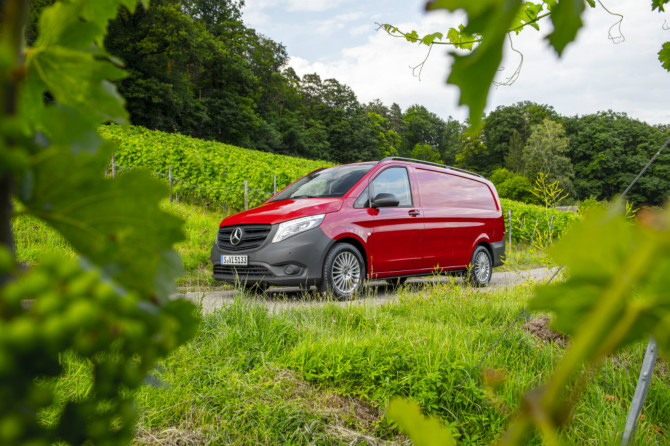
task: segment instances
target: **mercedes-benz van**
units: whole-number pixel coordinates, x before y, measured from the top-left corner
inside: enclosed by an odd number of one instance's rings
[[[490,280],[493,268],[502,264],[505,248],[503,215],[497,191],[492,183],[479,175],[444,165],[391,156],[378,162],[364,162],[316,170],[289,185],[260,206],[225,218],[221,223],[211,253],[214,279],[262,289],[270,285],[314,286],[339,298],[349,297],[361,290],[365,279],[386,279],[400,282],[408,277],[434,274],[438,272],[464,272],[475,286],[486,286]]]

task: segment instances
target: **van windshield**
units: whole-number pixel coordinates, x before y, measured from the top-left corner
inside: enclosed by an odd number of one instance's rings
[[[375,164],[358,164],[356,165],[346,165],[334,167],[313,172],[307,175],[289,186],[278,194],[272,201],[277,201],[290,199],[332,197],[341,197],[351,189]]]

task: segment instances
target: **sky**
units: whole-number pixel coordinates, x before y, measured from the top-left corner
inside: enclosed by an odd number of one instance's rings
[[[388,106],[395,102],[404,110],[415,104],[422,105],[445,120],[451,117],[464,122],[468,113],[466,107],[458,106],[459,89],[446,83],[451,61],[447,46],[434,46],[419,77],[411,68],[425,59],[429,47],[409,43],[405,39],[389,37],[377,24],[390,23],[402,30],[416,30],[420,35],[443,32],[464,22],[463,14],[443,11],[425,12],[423,0],[245,0],[243,19],[246,25],[286,47],[290,64],[299,76],[315,72],[323,79],[334,78],[352,88],[361,104],[378,98]],[[502,105],[510,105],[526,100],[553,106],[558,113],[565,116],[584,115],[612,109],[651,124],[670,124],[670,73],[661,67],[657,54],[663,43],[670,40],[670,12],[651,12],[651,0],[600,0],[608,9],[624,16],[620,28],[623,38],[608,39],[610,28],[619,20],[599,5],[596,9],[589,8],[583,17],[585,24],[574,43],[570,44],[559,59],[544,38],[552,29],[551,22],[544,18],[539,32],[529,28],[517,36],[512,36],[512,46],[524,55],[520,74],[511,86],[493,87],[488,98],[487,113]],[[503,67],[496,79],[501,83],[514,74],[522,58],[512,50],[509,42],[505,46]],[[619,26],[610,30],[618,36]]]

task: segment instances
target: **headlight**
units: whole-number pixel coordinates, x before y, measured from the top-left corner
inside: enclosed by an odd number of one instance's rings
[[[284,240],[290,237],[318,226],[323,221],[325,214],[316,215],[300,218],[284,222],[278,225],[277,231],[271,243],[276,243]]]

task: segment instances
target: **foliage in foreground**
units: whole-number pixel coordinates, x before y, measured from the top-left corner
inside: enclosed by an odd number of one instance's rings
[[[39,20],[40,35],[29,50],[21,47],[29,0],[3,1],[0,30],[0,443],[4,445],[90,444],[124,444],[131,439],[137,413],[129,391],[138,387],[157,360],[194,335],[199,320],[190,302],[167,302],[183,264],[172,245],[183,239],[180,220],[162,211],[158,205],[168,189],[145,172],[133,172],[111,181],[102,174],[114,148],[96,134],[101,122],[124,122],[128,115],[112,82],[125,76],[101,47],[107,24],[122,5],[133,11],[137,0],[64,0],[42,10]],[[40,265],[26,270],[18,267],[10,218],[17,216],[12,203],[20,202],[20,213],[49,226],[81,256],[77,260],[58,257],[40,258]],[[89,374],[88,389],[84,396],[53,399],[53,389],[64,368],[64,357],[74,357]],[[49,411],[53,421],[45,426],[41,414]]]
[[[423,286],[407,284],[401,289],[398,301],[381,304],[368,301],[345,303],[315,302],[302,295],[272,293],[259,302],[239,294],[231,305],[204,316],[200,332],[195,339],[162,361],[155,374],[166,386],[160,387],[143,386],[135,396],[141,413],[136,442],[149,444],[163,441],[226,444],[263,444],[326,445],[379,444],[381,440],[406,443],[384,416],[383,407],[396,396],[411,398],[422,406],[425,413],[439,417],[458,438],[459,444],[491,444],[502,434],[514,410],[521,406],[520,395],[541,384],[565,352],[563,346],[527,333],[519,322],[472,374],[471,369],[531,298],[532,289],[529,285],[480,293],[457,282]],[[561,439],[577,444],[613,444],[620,438],[645,346],[637,343],[606,359],[599,370],[584,370],[593,378],[586,386],[572,422],[562,430]],[[666,371],[654,375],[637,444],[663,444],[670,419],[670,380]],[[81,372],[76,369],[61,383],[58,394],[83,394],[87,381]],[[527,444],[541,444],[541,438],[534,437]],[[468,377],[458,390],[456,385]]]
[[[183,228],[185,239],[174,245],[184,264],[183,273],[176,279],[179,286],[194,287],[215,284],[211,278],[211,265],[209,254],[220,222],[224,215],[216,211],[208,211],[204,207],[182,203],[168,203],[164,200],[161,207],[169,214],[184,220]],[[71,246],[58,232],[38,219],[28,215],[19,215],[12,220],[12,228],[15,238],[17,260],[27,266],[41,263],[44,258],[57,256],[62,259],[71,258],[76,258],[76,253]]]

